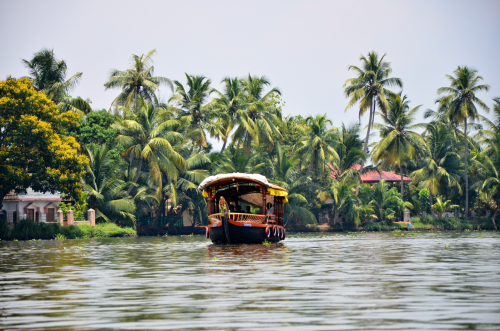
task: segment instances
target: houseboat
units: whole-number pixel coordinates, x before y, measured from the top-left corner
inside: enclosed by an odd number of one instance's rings
[[[261,243],[265,240],[272,242],[278,242],[285,239],[286,232],[283,225],[284,204],[288,202],[287,198],[288,194],[284,188],[269,183],[264,176],[256,174],[232,173],[207,177],[199,186],[198,190],[203,190],[203,194],[208,200],[208,225],[206,229],[206,235],[213,243],[218,244],[226,243],[230,244],[237,243]]]

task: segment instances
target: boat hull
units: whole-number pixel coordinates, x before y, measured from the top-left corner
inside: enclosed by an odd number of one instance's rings
[[[227,218],[222,218],[222,226],[214,227],[209,227],[209,237],[214,244],[226,244],[249,243],[261,243],[265,240],[275,243],[280,241],[280,238],[272,236],[269,238],[266,237],[266,227],[255,227],[235,225],[229,222]]]

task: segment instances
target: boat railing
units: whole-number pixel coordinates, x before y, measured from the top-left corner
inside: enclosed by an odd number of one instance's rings
[[[266,224],[268,221],[268,216],[272,216],[270,215],[249,214],[247,213],[236,213],[230,212],[229,217],[233,222],[245,224],[253,223],[254,224]],[[208,220],[209,224],[216,224],[222,221],[222,213],[215,213],[217,214],[212,214],[208,216]]]

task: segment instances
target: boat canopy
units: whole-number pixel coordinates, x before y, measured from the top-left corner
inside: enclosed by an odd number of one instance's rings
[[[203,191],[203,196],[208,197],[207,189],[215,185],[222,185],[220,186],[242,183],[253,183],[259,186],[267,187],[267,194],[273,196],[284,197],[284,202],[288,202],[287,196],[288,194],[285,189],[276,185],[269,183],[266,177],[259,174],[233,173],[228,174],[221,174],[207,177],[199,186],[198,189]],[[250,205],[258,205],[262,199],[261,194],[251,193],[250,194],[242,195],[241,198]]]

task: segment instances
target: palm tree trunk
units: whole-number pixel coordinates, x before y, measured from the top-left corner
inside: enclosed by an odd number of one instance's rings
[[[373,121],[374,105],[374,101],[373,99],[370,105],[370,110],[368,127],[363,152],[366,158],[367,155],[368,145],[368,144],[371,126]],[[360,178],[360,182],[358,185],[356,189],[356,195],[358,195],[360,186],[362,184],[362,180]],[[363,169],[364,167],[364,161],[365,163],[364,159],[361,163],[360,172],[360,177],[362,174]]]
[[[404,167],[400,166],[400,170],[401,184],[401,198],[404,202],[404,182],[403,177],[404,179],[403,174],[403,168]]]
[[[226,140],[225,139],[221,150],[220,153],[223,153],[226,147],[227,139]]]
[[[467,118],[465,118],[464,137],[465,150],[464,151],[464,161],[465,181],[465,219],[469,218],[468,206],[469,208],[468,193],[468,151],[467,130]]]
[[[165,203],[166,199],[162,196],[162,199],[158,208],[156,212],[155,218],[152,221],[149,225],[148,227],[151,228],[155,226],[160,216],[160,213],[161,215],[163,210],[164,212],[165,207]]]
[[[429,199],[431,211],[431,215],[432,215],[432,211],[433,201],[432,194],[433,193],[429,192],[430,193],[429,195]]]
[[[134,184],[137,183],[138,180],[141,172],[142,164],[143,160],[141,156],[139,159],[139,161],[136,174],[133,181]],[[134,185],[132,184],[127,191],[126,195],[127,194],[128,196],[134,187]]]
[[[247,160],[250,156],[251,150],[251,145],[252,137],[250,134],[248,137],[247,144],[247,149],[246,154]]]
[[[401,183],[401,198],[404,203],[404,186],[403,173],[403,169],[402,165],[400,165],[400,169]],[[401,221],[404,221],[404,208],[400,216],[401,217]]]
[[[494,230],[497,230],[496,221],[495,223],[497,215],[500,208],[500,199],[497,203],[497,208],[496,208],[494,213],[491,219],[491,220],[493,224]]]
[[[363,151],[365,156],[367,156],[368,144],[370,132],[372,124],[373,108],[373,101],[370,105],[369,124],[368,122],[367,134],[365,140],[364,148]],[[363,169],[364,165],[364,160],[361,165],[360,172],[361,173]]]

